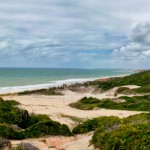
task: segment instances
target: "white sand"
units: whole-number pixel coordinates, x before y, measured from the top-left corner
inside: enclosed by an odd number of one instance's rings
[[[54,120],[55,120],[68,125],[71,127],[73,125],[73,121],[67,117],[62,117],[62,115],[64,116],[66,115],[73,116],[86,119],[91,118],[102,116],[117,116],[121,118],[140,113],[140,112],[135,111],[115,110],[102,109],[94,110],[81,110],[75,109],[69,106],[69,104],[77,101],[86,96],[87,97],[95,97],[99,99],[108,98],[113,98],[114,96],[113,92],[115,91],[113,90],[101,94],[83,93],[77,93],[69,91],[66,91],[64,96],[53,96],[37,95],[33,95],[13,96],[5,96],[2,98],[7,99],[13,99],[21,103],[20,107],[27,110],[31,113],[33,112],[37,114],[45,114],[47,115]]]
[[[77,93],[69,91],[65,91],[65,95],[61,96],[56,96],[34,95],[27,95],[19,96],[15,95],[9,96],[3,96],[3,98],[7,100],[12,99],[17,101],[21,103],[20,107],[25,109],[29,111],[31,113],[33,112],[37,114],[45,114],[49,116],[52,119],[61,123],[67,124],[70,128],[72,128],[77,124],[73,120],[64,116],[72,116],[85,119],[98,117],[101,116],[117,116],[121,118],[131,116],[129,115],[139,114],[140,112],[135,111],[113,110],[104,109],[92,110],[80,110],[72,108],[68,105],[71,103],[76,102],[82,98],[86,96],[87,97],[95,97],[99,99],[108,98],[113,98],[116,88],[113,89],[108,91],[104,93],[98,94],[93,94],[89,92],[87,93]],[[38,147],[42,150],[47,150],[49,149],[54,150],[58,149],[67,150],[93,150],[93,146],[89,147],[89,140],[91,139],[92,135],[93,134],[90,134],[86,135],[80,135],[76,137],[49,137],[44,139],[46,139],[46,143],[41,142],[40,139],[37,139],[23,140],[29,142]],[[12,141],[13,146],[14,145],[21,142],[19,141]],[[130,86],[131,89],[134,86]]]

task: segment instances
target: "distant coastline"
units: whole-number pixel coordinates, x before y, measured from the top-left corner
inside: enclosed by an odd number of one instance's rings
[[[0,95],[15,94],[21,92],[28,91],[32,91],[37,90],[46,89],[54,87],[60,87],[64,85],[70,85],[78,83],[82,84],[83,83],[90,81],[98,80],[99,81],[104,81],[109,79],[113,77],[123,77],[131,74],[125,74],[127,75],[123,75],[109,76],[97,78],[93,78],[81,79],[71,79],[63,80],[53,81],[49,83],[45,84],[30,85],[24,86],[7,87],[0,87]]]

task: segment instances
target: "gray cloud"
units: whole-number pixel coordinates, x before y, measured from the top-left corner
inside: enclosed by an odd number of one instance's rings
[[[113,0],[109,1],[103,0],[100,1],[96,0],[70,0],[72,1],[64,0],[28,0],[24,1],[16,0],[6,0],[0,2],[0,52],[1,64],[12,65],[13,63],[6,62],[7,58],[11,61],[18,63],[22,60],[25,66],[26,62],[29,66],[33,65],[37,66],[46,64],[48,68],[53,66],[52,62],[55,60],[56,66],[63,65],[62,68],[72,63],[72,66],[76,67],[74,62],[81,62],[77,65],[88,67],[91,66],[95,67],[106,65],[116,61],[118,59],[114,56],[123,55],[129,57],[131,50],[133,55],[137,55],[141,54],[142,56],[147,58],[149,55],[149,24],[138,24],[140,22],[146,22],[149,18],[148,14],[150,13],[149,6],[150,2],[146,0],[119,1]],[[138,23],[132,31],[131,26],[135,23]],[[111,55],[113,49],[118,49]],[[103,51],[107,51],[104,56]],[[128,36],[132,33],[132,37]],[[111,61],[108,57],[113,59]],[[128,45],[123,47],[122,49],[123,45]],[[136,8],[134,7],[136,3]]]
[[[134,25],[133,29],[132,30],[131,39],[132,43],[129,44],[118,49],[114,50],[114,51],[113,55],[117,58],[121,58],[117,60],[125,63],[136,64],[138,66],[144,65],[148,67],[149,69],[150,65],[150,23],[146,23],[144,24],[138,24]]]
[[[134,42],[137,42],[142,44],[146,44],[146,45],[150,44],[150,23],[146,23],[142,24],[136,24],[133,29],[132,32],[132,38]]]

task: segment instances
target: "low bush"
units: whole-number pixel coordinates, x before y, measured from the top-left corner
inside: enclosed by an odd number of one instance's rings
[[[24,139],[25,138],[24,134],[20,131],[18,131],[12,128],[11,125],[5,124],[0,124],[0,137],[8,139]]]
[[[97,107],[100,102],[100,100],[96,98],[90,97],[89,98],[85,97],[83,98],[79,101],[78,102],[69,104],[69,106],[79,109],[86,110],[90,110],[96,107]]]
[[[27,111],[25,110],[23,110],[17,107],[17,106],[19,103],[15,101],[11,100],[9,101],[5,101],[1,99],[0,102],[0,123],[4,123],[13,124],[15,125],[16,123],[19,127],[24,128],[28,127],[27,126],[27,124],[29,120],[29,115]]]
[[[118,94],[122,93],[129,90],[131,88],[125,87],[119,87],[116,91],[115,93]]]
[[[146,71],[140,72],[139,73],[135,73],[131,75],[123,77],[118,77],[110,78],[110,80],[106,81],[97,81],[86,83],[86,85],[95,85],[99,87],[101,89],[105,91],[106,90],[108,90],[114,87],[120,86],[131,85],[137,85],[143,87],[145,87],[150,86],[150,70]]]
[[[52,121],[40,122],[35,124],[31,126],[30,127],[23,131],[23,135],[24,134],[26,138],[37,137],[41,137],[47,135],[61,135],[68,136],[72,135],[72,134],[69,129],[67,125],[61,125],[60,123],[50,120]]]
[[[17,107],[17,105],[20,103],[13,101],[4,101],[1,97],[0,99],[0,137],[6,138],[9,139],[22,139],[30,137],[30,138],[34,137],[38,137],[48,135],[63,135],[67,136],[72,135],[72,134],[67,125],[61,125],[60,123],[53,121],[46,115],[39,115],[31,114],[30,116],[27,110],[23,110]]]
[[[128,118],[125,118],[122,120],[124,124],[137,124],[146,123],[150,123],[150,113],[142,113],[140,114],[139,114],[127,117]]]
[[[113,117],[114,116],[110,117],[102,117],[96,118],[89,120],[86,121],[74,128],[72,132],[75,134],[86,133],[91,132],[89,131],[93,131],[97,128],[105,128],[107,130],[111,130],[112,128],[116,128],[121,122],[121,120],[117,117]]]
[[[31,114],[29,120],[28,121],[28,125],[27,126],[29,127],[37,123],[45,121],[51,121],[51,119],[46,115],[41,114],[35,115],[36,114]]]
[[[150,93],[150,86],[146,86],[148,87],[143,87],[129,90],[129,91],[126,92],[130,93],[134,93],[137,94],[135,93],[140,94]]]
[[[140,124],[134,125],[126,124],[122,125],[116,129],[109,132],[101,128],[97,129],[93,135],[91,143],[96,147],[94,148],[98,148],[101,150],[149,150],[150,148],[150,127],[148,123],[144,124]]]
[[[52,87],[48,89],[42,89],[30,91],[26,91],[18,93],[18,95],[27,95],[36,94],[49,95],[64,95],[58,90],[62,90],[64,88],[62,87]]]
[[[150,111],[150,95],[146,95],[142,96],[135,96],[131,97],[123,96],[118,98],[126,101],[124,102],[117,103],[112,99],[107,99],[99,100],[95,98],[84,98],[79,101],[75,103],[70,104],[70,106],[75,108],[84,110],[88,110],[96,108],[104,108],[109,109],[126,110],[143,111]]]

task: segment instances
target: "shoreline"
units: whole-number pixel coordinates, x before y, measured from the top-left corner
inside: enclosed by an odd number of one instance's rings
[[[69,79],[63,80],[53,81],[50,83],[44,84],[28,85],[22,86],[6,87],[0,87],[0,96],[9,95],[17,94],[18,93],[28,91],[32,91],[46,89],[56,87],[60,87],[64,85],[68,85],[67,86],[74,84],[81,84],[91,81],[106,81],[110,79],[111,78],[120,77],[124,77],[132,74],[126,74],[124,75],[108,76],[98,78],[94,78],[80,79]]]

